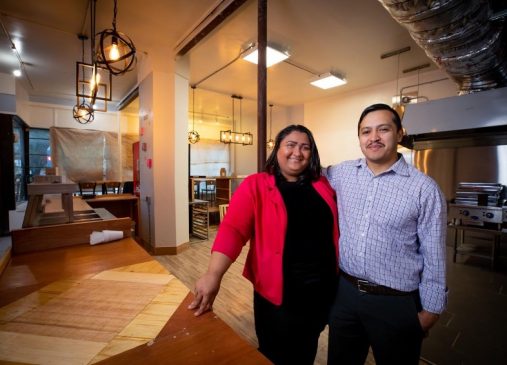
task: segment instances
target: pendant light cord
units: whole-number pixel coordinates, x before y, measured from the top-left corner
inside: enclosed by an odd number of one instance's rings
[[[192,128],[192,132],[195,131],[195,86],[192,86],[192,119],[193,123]]]
[[[116,33],[116,25],[117,9],[117,0],[114,0],[114,4],[113,21],[112,23],[113,29]]]
[[[401,105],[401,100],[402,96],[400,91],[399,93],[399,74],[400,60],[400,56],[401,54],[399,52],[397,59],[397,66],[396,83],[396,95],[398,95],[399,101],[398,99],[398,104]]]
[[[82,72],[84,78],[84,71],[85,73],[84,64],[85,45],[85,41],[86,37],[85,35],[81,35],[79,36],[82,42],[82,64],[83,62],[82,68]],[[85,87],[83,82],[82,85],[82,102],[84,105],[85,101],[84,94],[85,92],[84,87]]]
[[[273,104],[269,104],[270,110],[270,129],[269,140],[271,140],[272,134],[272,110]]]

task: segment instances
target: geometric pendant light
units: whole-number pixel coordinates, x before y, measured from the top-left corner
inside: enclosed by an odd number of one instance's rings
[[[94,119],[94,111],[93,106],[86,102],[85,98],[83,95],[81,102],[79,96],[77,96],[77,102],[73,109],[73,117],[78,123],[83,124],[91,123]],[[78,37],[82,42],[82,63],[84,63],[84,43],[88,36],[79,33]]]
[[[114,0],[114,12],[112,25],[112,29],[106,29],[99,33],[99,42],[97,52],[97,62],[98,62],[108,68],[112,75],[120,75],[133,69],[136,61],[136,50],[132,40],[125,34],[117,31],[116,27],[117,7],[117,0]]]
[[[188,134],[188,141],[190,144],[194,144],[200,141],[200,137],[199,133],[195,130],[195,90],[196,86],[192,84],[191,89],[192,87],[192,129]]]
[[[270,126],[269,139],[267,142],[267,148],[271,150],[272,149],[274,148],[274,144],[275,144],[273,139],[272,138],[272,112],[273,104],[269,104],[270,110]]]
[[[249,132],[241,132],[242,112],[242,101],[243,97],[236,95],[231,95],[232,103],[232,129],[228,130],[221,130],[219,139],[223,144],[229,144],[253,145],[253,135]],[[235,131],[235,99],[239,99],[240,110],[239,131]]]

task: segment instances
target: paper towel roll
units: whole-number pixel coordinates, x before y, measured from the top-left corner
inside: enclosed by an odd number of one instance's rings
[[[96,231],[93,231],[90,236],[90,244],[93,245],[101,243],[108,242],[120,239],[124,238],[123,237],[123,231],[108,230],[104,230],[100,232]]]

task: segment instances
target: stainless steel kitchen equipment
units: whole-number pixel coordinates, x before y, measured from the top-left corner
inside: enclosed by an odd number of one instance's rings
[[[506,188],[502,184],[494,183],[469,183],[463,182],[458,184],[458,188],[456,190],[454,202],[449,204],[448,210],[449,228],[454,230],[453,262],[456,262],[457,255],[461,254],[471,256],[486,258],[490,261],[492,270],[496,267],[500,248],[503,229],[506,228],[507,216],[507,208],[504,197]],[[485,237],[484,242],[472,244],[466,241],[466,235],[473,235],[473,234]]]
[[[472,253],[476,247],[487,248],[487,252],[482,252],[482,256],[491,260],[491,265],[495,266],[497,259],[502,258],[499,251],[507,236],[507,229],[505,205],[505,187],[507,183],[507,102],[507,87],[414,104],[406,105],[402,123],[408,134],[402,141],[402,145],[412,150],[411,161],[416,168],[435,179],[442,190],[448,203],[448,220],[449,224],[447,245],[454,249],[454,259],[458,253]]]

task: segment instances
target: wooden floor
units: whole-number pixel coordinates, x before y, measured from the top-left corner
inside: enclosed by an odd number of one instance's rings
[[[237,333],[251,344],[257,347],[257,341],[254,328],[253,311],[253,291],[251,283],[243,277],[242,273],[248,247],[245,247],[235,263],[233,263],[223,279],[220,291],[214,303],[213,311]],[[155,256],[155,258],[192,291],[196,280],[206,271],[210,255],[210,249],[216,233],[216,226],[211,226],[209,240],[191,240],[190,248],[177,255],[165,256]],[[323,365],[327,364],[327,350],[328,332],[327,327],[322,333],[319,340],[319,348],[314,365]],[[368,365],[376,365],[371,350],[364,364]],[[432,364],[421,359],[419,365]]]
[[[257,341],[254,328],[253,311],[253,291],[251,283],[242,276],[242,272],[248,247],[244,248],[238,259],[224,276],[220,291],[215,301],[213,309],[216,314],[245,339],[256,347]],[[191,241],[190,248],[180,254],[172,256],[156,256],[155,258],[190,289],[193,290],[195,281],[206,271],[210,254],[210,248],[216,233],[216,227],[211,227],[210,240],[206,241]],[[319,342],[319,348],[315,363],[317,365],[325,365],[327,361],[327,328],[321,335]],[[370,354],[365,364],[376,364]]]
[[[256,349],[238,335],[213,312],[209,312],[197,318],[187,308],[193,297],[186,286],[129,237],[121,240],[99,245],[85,244],[13,256],[0,278],[0,364],[60,364],[70,365],[98,363],[106,365],[129,364],[166,364],[168,359],[172,365],[230,364],[260,365],[270,363]]]

